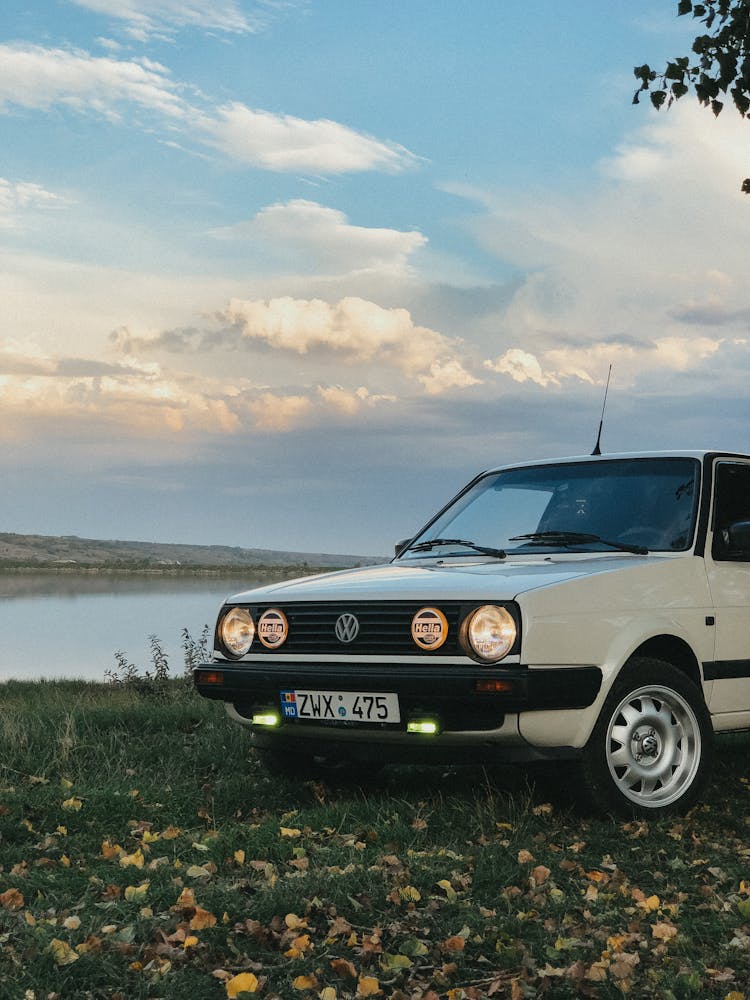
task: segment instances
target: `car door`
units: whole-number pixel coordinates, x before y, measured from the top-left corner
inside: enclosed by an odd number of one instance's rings
[[[737,459],[717,459],[714,468],[714,500],[706,554],[706,567],[715,609],[715,646],[714,661],[704,665],[706,680],[714,679],[709,705],[712,714],[750,711],[750,544],[747,537],[749,531],[732,530],[732,526],[744,522],[750,527],[750,462]]]

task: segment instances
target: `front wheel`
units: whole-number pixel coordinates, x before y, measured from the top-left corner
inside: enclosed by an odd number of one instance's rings
[[[679,809],[685,810],[696,801],[710,773],[713,739],[710,718],[700,691],[686,675],[668,663],[640,657],[626,668],[609,693],[584,753],[584,770],[588,789],[596,804],[617,812],[653,816]]]

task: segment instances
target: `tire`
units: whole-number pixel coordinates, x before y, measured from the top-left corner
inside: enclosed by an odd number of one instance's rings
[[[652,817],[688,809],[698,798],[709,776],[713,757],[713,735],[710,717],[700,690],[685,674],[670,664],[655,659],[635,658],[624,670],[611,689],[584,752],[583,761],[584,780],[595,807],[620,814]]]

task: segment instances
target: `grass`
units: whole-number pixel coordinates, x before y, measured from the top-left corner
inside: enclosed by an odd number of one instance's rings
[[[0,994],[4,1000],[54,998],[181,998],[221,1000],[243,987],[265,998],[348,998],[372,996],[402,1000],[552,997],[740,998],[750,977],[750,795],[747,766],[750,737],[720,738],[716,776],[707,801],[683,818],[626,822],[581,813],[570,806],[570,773],[555,770],[390,768],[349,785],[271,776],[248,749],[246,733],[226,719],[220,706],[195,697],[182,679],[165,682],[159,690],[130,683],[10,682],[0,686]]]

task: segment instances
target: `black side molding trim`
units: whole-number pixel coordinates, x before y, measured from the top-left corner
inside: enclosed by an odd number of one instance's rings
[[[703,663],[703,671],[705,680],[714,680],[733,679],[750,678],[750,659],[740,659],[736,660],[731,660],[711,661]]]

